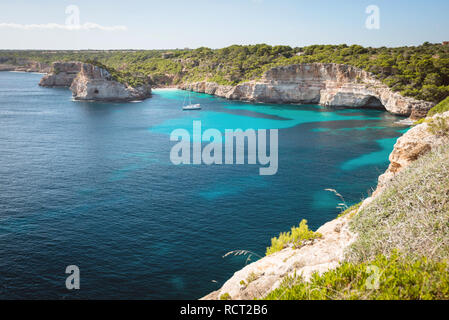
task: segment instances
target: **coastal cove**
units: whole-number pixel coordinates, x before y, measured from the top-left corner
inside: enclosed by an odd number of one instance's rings
[[[137,103],[87,102],[74,101],[68,89],[38,87],[41,74],[0,72],[0,149],[3,153],[0,157],[0,236],[2,240],[0,272],[6,286],[0,289],[0,297],[17,298],[77,298],[186,299],[199,298],[217,289],[236,271],[244,266],[246,257],[223,257],[227,252],[238,249],[250,250],[262,256],[272,237],[306,219],[313,230],[336,217],[340,200],[325,188],[337,189],[349,204],[357,203],[376,187],[378,177],[388,166],[388,157],[396,141],[409,128],[395,123],[403,118],[381,110],[333,108],[316,105],[255,104],[229,100],[202,93],[192,93],[192,99],[204,106],[200,112],[183,112],[180,108],[187,92],[175,89],[154,89],[152,98]],[[192,130],[193,120],[201,120],[203,129],[279,129],[279,169],[275,176],[260,176],[256,165],[220,166],[195,165],[175,166],[170,162],[170,133],[177,128]],[[78,264],[82,275],[82,290],[72,293],[64,288],[65,265]],[[28,291],[31,282],[40,290]]]

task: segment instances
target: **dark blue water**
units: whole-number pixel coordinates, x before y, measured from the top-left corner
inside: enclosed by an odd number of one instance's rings
[[[340,200],[323,189],[335,188],[344,196],[348,204],[358,202],[375,186],[377,177],[386,168],[388,157],[397,138],[406,129],[393,125],[398,118],[381,111],[367,110],[332,110],[314,106],[256,105],[229,101],[202,94],[193,94],[193,101],[203,105],[203,110],[196,112],[182,112],[181,107],[185,92],[156,89],[152,98],[140,103],[115,104],[73,102],[69,90],[37,87],[41,75],[4,72],[0,75],[0,298],[66,298],[194,299],[220,287],[234,272],[244,266],[246,257],[221,257],[230,250],[245,249],[263,255],[272,237],[305,219],[313,229],[337,216],[339,212],[336,207]],[[259,165],[173,165],[168,158],[173,142],[169,142],[169,133],[177,127],[191,130],[194,119],[202,120],[203,129],[279,128],[279,170],[275,176],[259,176]],[[69,292],[65,287],[65,267],[76,264],[81,270],[81,290]]]

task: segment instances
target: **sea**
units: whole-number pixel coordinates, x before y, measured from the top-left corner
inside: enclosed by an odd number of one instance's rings
[[[244,103],[198,93],[191,93],[192,103],[201,103],[202,110],[182,111],[187,92],[174,89],[154,89],[152,97],[142,102],[127,103],[78,102],[73,100],[70,90],[38,87],[41,74],[10,72],[0,72],[0,299],[197,299],[221,287],[234,272],[264,256],[271,239],[306,219],[313,230],[338,216],[343,208],[359,202],[376,187],[378,177],[388,167],[388,158],[396,141],[409,128],[396,124],[402,118],[380,110],[339,108],[328,108],[316,105],[284,105]],[[175,129],[183,129],[192,132],[194,121],[201,121],[202,130],[215,129],[222,133],[229,129],[278,129],[278,167],[275,175],[260,175],[260,164],[174,164],[170,156],[172,148],[178,143],[169,138]],[[69,290],[66,285],[68,265],[79,269],[80,289]],[[247,254],[227,254],[236,250],[245,250]],[[335,189],[340,196],[325,189]]]

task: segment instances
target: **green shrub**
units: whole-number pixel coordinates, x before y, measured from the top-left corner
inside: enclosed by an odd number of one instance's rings
[[[231,295],[230,297],[229,293],[225,293],[220,296],[220,300],[232,300]]]
[[[446,99],[442,101],[434,107],[429,111],[427,116],[432,116],[439,113],[445,113],[443,112],[449,111],[449,97],[446,98]]]
[[[128,72],[119,71],[111,67],[109,67],[96,60],[86,60],[83,62],[88,63],[108,71],[108,72],[113,80],[132,87],[137,87],[146,84],[147,82],[143,76],[141,75],[134,74],[134,75]]]
[[[394,251],[389,258],[383,255],[378,255],[372,262],[354,263],[346,262],[334,270],[329,271],[321,275],[314,273],[308,283],[301,277],[287,277],[278,289],[271,292],[265,299],[274,300],[344,300],[348,299],[385,300],[449,299],[449,265],[445,262],[435,262],[423,257],[414,261],[408,261]]]
[[[420,119],[414,122],[413,125],[415,126],[429,121],[428,118],[423,118],[421,119]]]
[[[307,220],[302,220],[298,227],[292,227],[290,232],[286,232],[280,233],[278,238],[275,237],[271,239],[271,246],[266,249],[266,256],[274,253],[280,251],[290,245],[296,248],[303,246],[306,241],[313,240],[322,237],[321,233],[314,232],[308,229]]]
[[[192,50],[147,50],[69,51],[0,51],[0,58],[13,64],[27,59],[49,64],[55,61],[79,61],[94,60],[116,70],[133,75],[151,76],[156,75],[167,75],[174,83],[206,80],[228,85],[235,85],[247,80],[259,79],[271,67],[302,63],[335,63],[351,65],[373,73],[379,79],[395,91],[400,92],[404,95],[437,103],[449,96],[449,47],[441,44],[425,44],[417,46],[390,48],[365,48],[358,45],[316,45],[300,48],[294,48],[287,46],[270,46],[264,43],[256,45],[234,45],[220,49],[199,48]]]

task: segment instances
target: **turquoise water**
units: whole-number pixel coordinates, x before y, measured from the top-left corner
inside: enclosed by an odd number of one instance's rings
[[[393,124],[400,119],[380,110],[328,109],[314,105],[301,106],[254,104],[230,101],[203,94],[192,94],[192,102],[202,104],[202,111],[184,112],[180,109],[186,93],[178,90],[155,90],[152,98],[140,103],[85,103],[72,101],[70,90],[41,88],[37,84],[41,75],[3,72],[0,77],[0,298],[64,298],[195,299],[217,289],[237,270],[244,266],[246,257],[223,257],[229,250],[244,249],[263,255],[272,237],[305,219],[314,230],[340,213],[336,207],[341,200],[323,189],[334,188],[341,192],[349,206],[366,196],[388,164],[388,157],[397,138],[408,128]],[[259,176],[259,165],[173,165],[168,158],[173,144],[168,138],[173,129],[183,128],[191,132],[194,120],[201,120],[202,129],[279,129],[279,167],[276,176]],[[65,289],[65,267],[74,264],[81,270],[81,290],[73,292]]]

